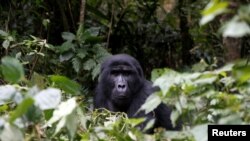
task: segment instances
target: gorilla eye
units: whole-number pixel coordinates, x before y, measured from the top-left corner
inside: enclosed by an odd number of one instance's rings
[[[112,72],[111,70],[111,75],[117,76],[118,74],[119,76],[119,71],[115,70],[113,70]]]
[[[125,71],[122,73],[126,76],[130,75],[132,73],[129,71]]]

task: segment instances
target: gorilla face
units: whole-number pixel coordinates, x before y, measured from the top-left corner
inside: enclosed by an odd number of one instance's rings
[[[101,77],[100,81],[105,84],[102,89],[103,89],[108,96],[112,101],[114,103],[119,106],[124,106],[129,105],[133,97],[140,88],[142,83],[141,82],[143,78],[142,76],[142,72],[138,62],[133,58],[127,55],[123,54],[120,55],[112,56],[112,60],[108,59],[103,63],[101,70]]]

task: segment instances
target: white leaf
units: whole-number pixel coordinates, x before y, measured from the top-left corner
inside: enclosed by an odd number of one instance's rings
[[[65,126],[66,122],[66,117],[63,117],[58,123],[56,127],[55,134],[56,134]]]
[[[228,23],[225,28],[223,34],[224,37],[234,37],[238,38],[248,34],[250,34],[250,29],[249,25],[245,22],[236,21],[232,21]]]
[[[161,100],[159,96],[155,94],[153,94],[149,96],[146,101],[141,107],[141,110],[145,110],[145,112],[146,114],[154,110],[161,102]]]
[[[201,125],[195,126],[191,131],[192,135],[193,134],[196,141],[207,141],[207,126],[209,125],[203,124]]]
[[[183,81],[183,79],[179,73],[175,71],[168,69],[167,69],[163,75],[155,80],[154,83],[155,86],[159,86],[163,94],[164,97],[169,90],[173,84],[177,84]]]
[[[61,91],[58,89],[53,88],[49,88],[40,92],[36,95],[34,96],[35,102],[40,108],[42,110],[52,109],[57,107],[59,104],[61,100]]]
[[[130,131],[129,130],[128,134],[131,139],[135,141],[137,140],[137,138],[135,134],[134,134]]]
[[[212,15],[207,15],[202,17],[200,21],[200,25],[203,25],[211,21],[215,18],[216,15],[214,14],[210,14]]]
[[[14,97],[14,96],[16,92],[15,86],[14,88],[12,85],[6,85],[4,86],[0,86],[0,105],[4,104],[4,103]]]
[[[62,102],[58,107],[53,113],[53,116],[52,117],[45,126],[51,125],[52,124],[65,117],[69,115],[73,112],[77,105],[76,102],[75,98],[72,98],[66,101],[67,102]]]
[[[0,135],[0,137],[1,141],[24,141],[24,138],[22,133],[17,127],[13,126],[8,123],[5,123],[4,128]]]

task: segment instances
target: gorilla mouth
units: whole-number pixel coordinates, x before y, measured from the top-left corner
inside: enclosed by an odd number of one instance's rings
[[[116,102],[117,103],[127,103],[128,100],[129,102],[129,96],[125,93],[118,93],[120,94],[115,94],[117,95],[113,96],[112,100]]]
[[[125,95],[119,95],[114,97],[116,98],[114,99],[120,99],[120,100],[124,99],[128,99],[129,97]]]

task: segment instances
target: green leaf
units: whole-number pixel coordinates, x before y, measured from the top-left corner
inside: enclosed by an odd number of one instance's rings
[[[58,89],[53,88],[49,88],[45,90],[43,90],[34,96],[35,102],[41,110],[44,110],[53,109],[57,107],[61,101],[61,91]]]
[[[202,12],[203,17],[202,18],[200,22],[201,25],[203,25],[211,21],[218,15],[226,11],[227,5],[228,7],[228,2],[221,2],[218,0],[212,0],[206,7]]]
[[[201,59],[201,61],[197,63],[192,66],[192,70],[196,71],[194,72],[200,71],[198,72],[205,71],[208,66],[209,66],[205,61],[204,59]]]
[[[55,110],[51,109],[48,109],[50,110],[45,110],[43,111],[45,120],[48,121],[53,115],[53,111]]]
[[[90,37],[86,38],[85,43],[88,44],[86,43],[94,44],[102,42],[104,38],[103,37],[95,36],[88,36]]]
[[[23,100],[13,112],[13,113],[10,117],[9,121],[12,123],[14,121],[19,117],[26,113],[27,112],[29,107],[33,105],[34,101],[32,98],[27,98]]]
[[[205,15],[216,14],[220,11],[222,11],[226,9],[229,4],[227,3],[229,2],[220,2],[220,0],[212,0],[206,7],[202,12],[202,15]]]
[[[101,65],[99,64],[96,66],[95,66],[91,73],[92,77],[92,80],[94,80],[100,72]]]
[[[71,42],[72,41],[75,39],[75,35],[72,33],[68,32],[64,32],[63,31],[62,36],[63,39]]]
[[[0,61],[2,61],[1,70],[2,68],[2,73],[4,77],[4,79],[10,82],[15,83],[19,81],[24,78],[24,70],[22,64],[17,59],[9,57],[5,57]]]
[[[61,89],[67,93],[74,94],[78,94],[80,90],[81,87],[80,86],[77,82],[71,80],[64,76],[55,75],[51,75],[53,76],[50,76],[51,81],[54,82],[57,87]]]
[[[87,35],[94,36],[98,36],[100,29],[100,27],[92,27],[86,30],[85,31]]]
[[[249,65],[247,66],[235,66],[235,68],[233,70],[233,76],[241,83],[247,82],[250,78],[250,72],[249,74],[250,70],[250,66]]]
[[[42,23],[45,28],[47,29],[50,22],[50,20],[48,19],[43,19]]]
[[[70,41],[68,41],[64,42],[60,47],[59,45],[58,51],[59,49],[60,53],[63,53],[70,50],[70,49],[74,49],[75,45]]]
[[[72,141],[74,137],[74,135],[75,135],[78,124],[78,120],[76,115],[74,114],[77,112],[73,112],[73,113],[67,116],[66,126],[70,135],[71,139]]]
[[[170,69],[164,69],[164,72],[159,72],[163,75],[162,76],[158,78],[154,81],[154,85],[159,86],[161,88],[163,95],[167,95],[166,94],[172,86],[174,84],[178,84],[183,81],[183,77],[177,72]]]
[[[71,59],[74,55],[72,52],[73,51],[70,51],[60,54],[59,58],[60,62],[67,61]]]
[[[211,73],[210,75],[209,73],[207,74],[203,73],[197,80],[194,80],[193,84],[200,85],[209,84],[213,84],[217,78],[218,76],[214,74]]]
[[[78,73],[80,71],[81,65],[81,60],[80,59],[76,57],[77,58],[73,58],[72,60],[72,64],[75,71],[76,72]]]
[[[154,81],[165,73],[167,73],[165,72],[169,70],[167,69],[154,69],[151,74],[151,80]]]
[[[10,41],[8,40],[4,40],[4,43],[3,41],[2,45],[6,50],[10,45]]]
[[[102,39],[103,38],[99,37],[98,36],[100,28],[98,27],[91,27],[93,28],[86,29],[83,33],[80,33],[80,31],[79,32],[79,36],[78,38],[80,39],[77,39],[85,42],[95,43],[101,41]],[[82,30],[81,31],[82,32]]]
[[[77,52],[77,56],[82,59],[84,59],[87,55],[88,54],[87,49],[79,49]]]
[[[0,36],[6,37],[7,35],[8,37],[8,33],[2,30],[0,30]]]
[[[83,70],[89,70],[93,69],[96,65],[96,62],[92,59],[87,60],[84,64],[83,68],[85,69]]]
[[[126,123],[132,125],[130,126],[135,127],[145,121],[145,118],[128,118],[127,120],[126,118]]]
[[[161,99],[158,95],[154,94],[153,94],[149,96],[146,101],[141,107],[140,110],[145,110],[146,115],[147,114],[152,111],[159,105],[160,105],[161,101]]]
[[[34,86],[32,85],[36,84],[36,86],[40,87],[38,88],[43,88],[47,87],[46,79],[45,76],[39,74],[35,72],[32,74],[32,76],[29,82],[30,86]]]

